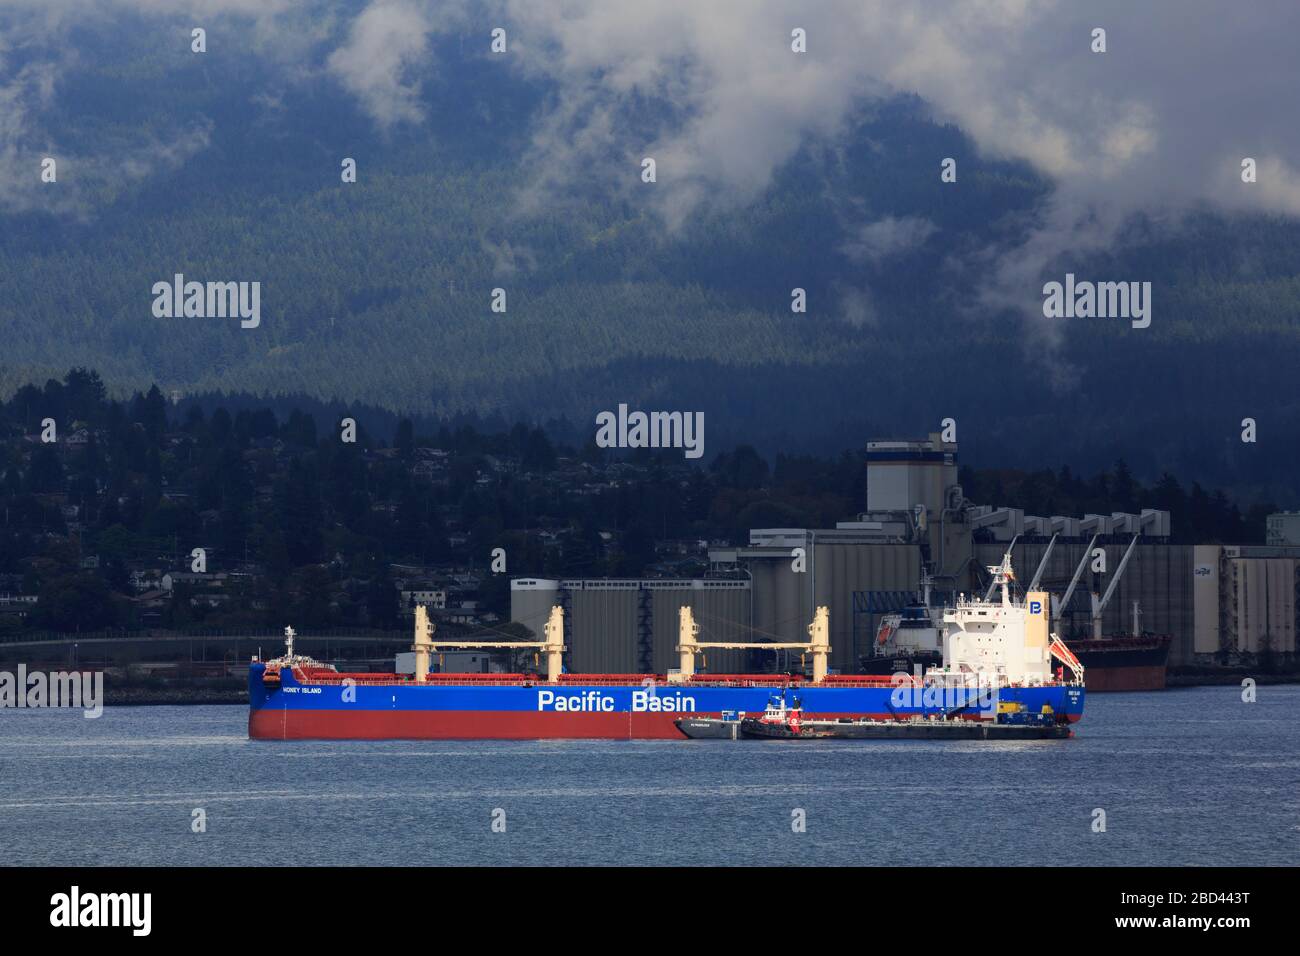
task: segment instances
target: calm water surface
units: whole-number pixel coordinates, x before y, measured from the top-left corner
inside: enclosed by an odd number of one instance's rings
[[[1074,740],[1006,743],[909,741],[811,742],[644,741],[278,743],[246,740],[246,709],[236,706],[109,708],[97,721],[58,711],[0,711],[0,860],[16,865],[198,864],[849,864],[853,865],[1296,864],[1300,856],[1300,686],[1260,687],[1257,704],[1243,704],[1235,687],[1092,696]],[[207,832],[191,832],[193,809],[206,810]],[[792,832],[792,809],[806,812],[806,833]],[[1092,832],[1094,808],[1106,810],[1106,833]],[[506,833],[491,832],[496,808],[505,810]]]

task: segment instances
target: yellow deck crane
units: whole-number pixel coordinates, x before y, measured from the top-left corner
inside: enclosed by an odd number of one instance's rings
[[[415,611],[415,631],[412,649],[415,653],[415,677],[417,682],[424,682],[428,677],[431,654],[446,648],[459,649],[481,648],[490,649],[538,649],[546,658],[546,681],[557,682],[562,671],[562,654],[565,649],[563,638],[564,630],[562,607],[553,606],[548,620],[544,626],[544,640],[535,642],[499,641],[476,641],[452,640],[435,642],[433,638],[434,626],[430,620],[425,606],[417,605]]]
[[[813,621],[807,628],[810,640],[806,642],[702,642],[698,640],[699,626],[694,620],[691,607],[681,607],[679,611],[679,640],[676,648],[680,655],[680,665],[678,670],[667,675],[671,682],[687,682],[695,675],[695,654],[708,649],[762,649],[767,650],[790,649],[813,655],[813,683],[819,683],[827,676],[830,649],[829,638],[829,612],[827,606],[818,606]]]

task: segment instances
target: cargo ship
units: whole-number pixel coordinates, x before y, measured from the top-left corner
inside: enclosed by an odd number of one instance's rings
[[[1094,692],[1161,690],[1166,688],[1167,664],[1172,640],[1168,635],[1144,634],[1140,636],[1119,636],[1070,642],[1070,648],[1086,668],[1088,690]]]
[[[726,712],[763,712],[774,689],[793,687],[805,708],[826,719],[935,717],[959,712],[966,719],[990,719],[1005,701],[1026,712],[1051,714],[1063,725],[1081,718],[1084,704],[1083,666],[1049,630],[1047,594],[1033,591],[1018,603],[1009,594],[1009,554],[996,572],[1002,585],[1000,601],[970,600],[944,611],[950,634],[946,659],[924,675],[853,676],[829,674],[829,611],[819,606],[804,642],[702,642],[689,606],[679,609],[679,668],[663,675],[576,675],[563,673],[564,629],[562,608],[554,606],[540,642],[437,641],[425,608],[415,608],[414,675],[347,674],[295,652],[293,629],[286,629],[286,653],[272,661],[253,660],[249,674],[249,737],[256,739],[537,739],[541,738],[684,739],[675,722],[681,717],[715,718]],[[695,655],[711,648],[794,649],[813,659],[807,676],[766,674],[710,675],[695,673]],[[541,674],[431,674],[432,655],[445,648],[532,650],[546,664]],[[1053,673],[1054,659],[1065,665]]]

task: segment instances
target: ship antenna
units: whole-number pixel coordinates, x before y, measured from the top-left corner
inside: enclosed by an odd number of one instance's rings
[[[1014,581],[1014,573],[1011,566],[1012,553],[1009,547],[999,566],[985,566],[992,576],[992,580],[984,599],[987,603],[992,598],[994,590],[1000,587],[1002,594],[1002,604],[1007,604],[1009,600],[1009,588],[1010,582]]]

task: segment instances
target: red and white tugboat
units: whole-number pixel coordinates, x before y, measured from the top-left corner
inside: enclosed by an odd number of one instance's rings
[[[770,696],[767,706],[762,717],[754,718],[744,718],[740,723],[740,734],[745,738],[786,739],[828,736],[824,731],[811,729],[804,724],[801,702],[798,697],[794,697],[791,704],[787,706],[785,689],[781,694]]]

